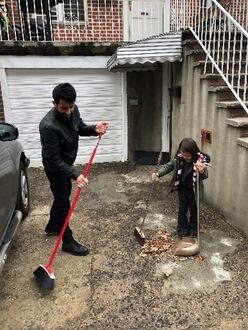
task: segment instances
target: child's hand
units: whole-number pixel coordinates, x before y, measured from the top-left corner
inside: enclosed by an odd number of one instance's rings
[[[157,173],[152,173],[151,180],[154,181],[159,181],[159,174]]]
[[[198,161],[197,160],[196,167],[199,173],[203,173],[205,170],[206,166],[202,163]]]

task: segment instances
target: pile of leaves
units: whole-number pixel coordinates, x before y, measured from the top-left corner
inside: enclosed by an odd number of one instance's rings
[[[152,239],[147,241],[141,248],[141,251],[139,255],[142,257],[145,257],[151,254],[158,256],[162,253],[167,251],[171,248],[173,244],[167,232],[160,230],[156,236],[156,237]]]
[[[151,239],[146,241],[146,242],[141,248],[139,255],[141,257],[145,257],[149,255],[154,255],[152,256],[159,257],[164,252],[169,252],[169,256],[175,261],[185,261],[190,259],[191,260],[202,261],[205,259],[203,256],[199,255],[185,257],[181,257],[175,256],[173,252],[173,247],[174,249],[175,245],[168,233],[162,230],[159,230],[155,237]]]

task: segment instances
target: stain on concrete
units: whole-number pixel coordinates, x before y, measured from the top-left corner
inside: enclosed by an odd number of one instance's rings
[[[135,184],[146,183],[150,183],[151,181],[150,177],[146,175],[143,175],[145,174],[139,176],[135,175],[135,173],[131,174],[122,174],[121,177],[124,178],[125,182],[129,184]]]
[[[116,177],[115,179],[115,183],[113,186],[113,178],[115,177],[115,173],[113,172],[109,172],[111,173],[102,174],[102,176],[97,178],[92,179],[88,188],[91,192],[97,193],[98,198],[105,202],[119,202],[124,204],[128,204],[129,200],[128,196],[127,195],[127,190],[124,184],[120,179],[116,181]]]
[[[145,215],[145,219],[144,228],[152,230],[161,229],[163,229],[170,233],[174,232],[176,229],[177,222],[176,218],[172,216],[168,216],[160,213],[152,213],[152,211],[150,210],[148,211],[150,212]],[[143,217],[139,219],[139,223],[143,222],[142,221]]]
[[[155,185],[149,208],[145,209],[144,204],[150,193],[151,185],[147,179],[153,170],[151,167],[135,167],[129,164],[100,164],[93,166],[88,187],[83,191],[72,217],[70,224],[76,239],[90,248],[90,255],[85,257],[71,256],[59,250],[53,268],[56,278],[56,286],[52,295],[42,296],[32,282],[32,272],[39,264],[47,261],[54,245],[55,238],[46,236],[43,231],[49,217],[48,210],[52,201],[49,184],[42,169],[29,169],[32,202],[30,215],[22,223],[13,244],[11,252],[1,275],[0,288],[0,309],[1,329],[42,330],[106,330],[145,330],[220,329],[229,329],[242,330],[247,329],[247,296],[248,280],[247,276],[248,250],[247,238],[230,226],[222,215],[205,205],[201,206],[201,223],[205,230],[201,237],[201,253],[204,257],[204,261],[187,259],[181,260],[173,259],[173,254],[169,251],[157,257],[151,255],[144,258],[140,256],[140,246],[134,238],[133,231],[141,218],[148,214],[148,219],[145,225],[148,236],[152,237],[159,229],[166,229],[171,235],[173,242],[178,242],[175,231],[177,214],[177,194],[167,195],[166,190],[168,183],[164,181]],[[167,279],[162,273],[165,267],[173,267],[173,272]],[[129,174],[125,178],[120,174]]]
[[[157,276],[163,276],[163,268],[170,267],[174,270],[172,276],[165,280],[162,290],[164,294],[172,293],[183,294],[189,294],[194,291],[209,293],[213,292],[221,282],[230,281],[232,280],[232,272],[224,269],[224,257],[230,253],[234,253],[240,242],[230,237],[227,237],[225,233],[219,230],[210,230],[207,234],[201,235],[200,246],[201,246],[200,255],[205,258],[202,260],[195,260],[192,258],[177,257],[178,260],[171,264],[165,258],[165,262],[159,263],[156,273]]]

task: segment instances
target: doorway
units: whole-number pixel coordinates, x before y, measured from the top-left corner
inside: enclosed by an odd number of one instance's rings
[[[163,151],[162,163],[168,162],[169,154],[168,150],[164,150],[163,145],[162,137],[164,133],[164,127],[167,123],[164,118],[163,111],[164,111],[162,86],[163,86],[163,68],[161,64],[156,71],[127,72],[127,97],[128,119],[128,156],[129,160],[139,165],[152,165],[156,164],[160,151]]]
[[[127,41],[135,41],[143,39],[148,37],[165,33],[170,31],[170,0],[165,1],[163,0],[148,1],[146,0],[130,0],[124,2],[124,39]]]

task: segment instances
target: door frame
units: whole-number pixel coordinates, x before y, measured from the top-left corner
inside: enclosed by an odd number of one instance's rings
[[[162,71],[162,151],[165,152],[170,153],[170,119],[171,121],[170,114],[170,99],[169,90],[171,83],[171,72],[170,68],[171,64],[170,62],[166,62],[163,64]]]
[[[130,14],[129,13],[130,9],[130,5],[134,0],[124,0],[123,3],[123,41],[130,41],[130,22],[129,18]],[[170,1],[172,0],[167,0],[163,2],[165,3],[164,4],[163,23],[164,33],[170,32]],[[162,0],[157,0],[160,1],[162,2]],[[143,0],[139,0],[137,1],[141,1]]]

